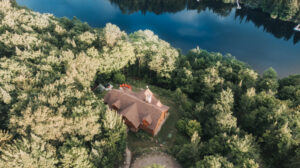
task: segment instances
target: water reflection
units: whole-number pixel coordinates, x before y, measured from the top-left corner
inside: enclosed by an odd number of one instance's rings
[[[174,13],[182,11],[186,9],[189,10],[195,10],[200,13],[208,9],[219,16],[228,17],[233,10],[235,11],[235,19],[237,19],[241,22],[253,22],[257,28],[263,27],[264,31],[272,34],[277,38],[282,38],[287,41],[292,39],[294,44],[300,41],[300,33],[293,30],[296,25],[295,23],[282,21],[277,19],[272,19],[269,14],[268,14],[256,9],[252,9],[244,7],[240,10],[235,10],[236,6],[232,4],[228,4],[222,3],[217,0],[202,0],[200,1],[192,0],[133,0],[110,0],[110,2],[118,6],[123,14],[130,14],[141,11],[144,15],[148,12],[154,13],[158,15],[165,13]],[[185,18],[187,21],[191,20],[190,16]]]
[[[254,10],[246,8],[241,9],[243,10],[237,10],[235,14],[236,18],[236,19],[240,19],[242,22],[245,18],[246,22],[250,21],[254,23],[256,27],[263,27],[264,31],[268,32],[272,34],[277,38],[282,38],[286,40],[288,40],[293,39],[293,43],[295,44],[300,41],[300,33],[293,30],[293,29],[296,25],[294,23],[290,22],[286,22],[276,19],[271,19],[268,14],[262,12],[258,10]]]
[[[174,13],[185,9],[187,4],[187,0],[110,0],[112,3],[117,5],[124,14],[129,14],[134,13],[140,11],[144,14],[148,13],[146,12],[151,12],[156,14],[160,14],[168,12],[169,13]]]

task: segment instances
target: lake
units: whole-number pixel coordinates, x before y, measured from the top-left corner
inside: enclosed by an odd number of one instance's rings
[[[251,65],[254,69],[260,73],[269,67],[273,67],[281,77],[296,73],[300,73],[300,33],[293,31],[293,27],[297,24],[272,19],[266,14],[258,10],[254,10],[243,7],[238,11],[234,5],[218,3],[209,0],[197,2],[197,0],[93,0],[17,0],[18,4],[42,13],[51,13],[58,17],[64,17],[73,18],[74,16],[94,27],[104,27],[106,23],[110,22],[117,25],[123,30],[129,33],[142,29],[150,29],[162,39],[167,41],[176,48],[180,48],[184,54],[189,50],[198,46],[203,49],[210,51],[220,52],[224,54],[230,53],[238,59]]]

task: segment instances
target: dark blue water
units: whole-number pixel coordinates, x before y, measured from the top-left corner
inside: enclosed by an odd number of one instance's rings
[[[280,76],[285,76],[296,73],[300,73],[300,33],[295,33],[292,29],[295,24],[273,20],[263,13],[255,10],[245,9],[236,11],[234,6],[197,3],[188,4],[183,0],[178,0],[179,3],[165,4],[163,0],[150,0],[157,1],[157,6],[153,5],[130,3],[131,2],[146,1],[144,0],[42,0],[16,0],[21,5],[26,6],[32,10],[44,13],[51,13],[58,17],[65,16],[71,18],[75,16],[81,20],[87,22],[94,27],[103,27],[106,23],[110,22],[117,25],[123,30],[129,33],[142,29],[150,29],[161,38],[171,43],[174,47],[182,49],[183,53],[198,46],[209,51],[215,51],[223,53],[230,53],[238,59],[246,62],[259,72],[271,67],[275,68]]]

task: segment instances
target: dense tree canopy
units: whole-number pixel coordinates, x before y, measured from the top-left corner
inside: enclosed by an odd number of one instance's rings
[[[170,87],[176,89],[176,95],[178,99],[179,106],[182,112],[182,118],[178,121],[176,126],[183,136],[191,139],[191,143],[178,137],[178,144],[173,149],[174,155],[187,167],[200,167],[204,165],[209,165],[219,167],[258,167],[289,167],[291,159],[294,165],[298,165],[296,159],[298,154],[296,149],[299,148],[299,138],[300,118],[297,91],[299,75],[292,76],[279,80],[276,72],[273,68],[268,69],[260,76],[246,64],[239,61],[229,55],[224,56],[218,53],[212,53],[199,49],[195,49],[190,51],[187,55],[181,55],[177,61],[177,68],[173,71]],[[195,142],[195,132],[198,138]]]
[[[103,62],[108,60],[100,59],[102,55],[93,53],[102,51],[95,49],[101,47],[99,41],[101,34],[78,21],[59,20],[50,15],[43,15],[24,9],[13,7],[10,2],[5,0],[0,2],[1,12],[5,15],[0,27],[6,29],[0,36],[0,40],[6,48],[15,51],[8,55],[1,55],[0,67],[0,97],[1,129],[9,130],[14,138],[5,132],[1,131],[1,138],[0,167],[114,167],[117,161],[121,160],[126,143],[126,128],[119,116],[105,107],[102,100],[95,95],[90,88],[97,74],[101,69]],[[120,67],[127,65],[129,58],[125,55],[126,58]],[[103,28],[100,32],[107,30]],[[71,35],[78,34],[78,36]]]

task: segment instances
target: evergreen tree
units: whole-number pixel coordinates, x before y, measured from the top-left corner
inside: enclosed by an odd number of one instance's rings
[[[14,168],[17,167],[27,167],[38,168],[43,167],[56,168],[58,162],[56,154],[56,148],[51,145],[39,137],[34,135],[35,134],[31,134],[28,138],[23,138],[19,140],[15,140],[12,144],[7,144],[1,149],[0,150],[2,154],[0,156],[0,167]]]

